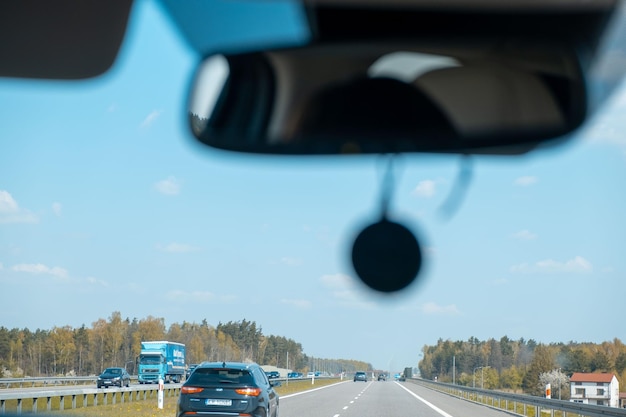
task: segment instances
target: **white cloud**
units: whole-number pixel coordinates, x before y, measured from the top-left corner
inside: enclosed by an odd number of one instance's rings
[[[510,268],[510,272],[515,273],[587,273],[593,271],[593,266],[586,258],[577,255],[575,258],[562,262],[557,261],[550,259],[539,261],[534,264],[523,263],[514,265]]]
[[[541,261],[537,263],[538,268],[545,271],[552,272],[591,272],[593,269],[592,265],[589,261],[582,257],[576,255],[576,257],[563,263],[555,261],[551,259]]]
[[[338,273],[336,274],[331,274],[323,275],[320,279],[324,286],[331,289],[342,289],[354,286],[353,285],[353,279],[349,276],[345,274]]]
[[[87,277],[85,280],[87,283],[104,287],[109,287],[109,283],[106,281],[98,279],[94,277]]]
[[[153,185],[155,189],[162,194],[167,195],[178,195],[180,192],[181,184],[175,177],[171,176],[166,179],[159,181]]]
[[[165,252],[176,253],[185,253],[199,251],[201,248],[190,245],[173,242],[164,246],[157,245],[157,249]]]
[[[517,232],[511,235],[512,238],[520,240],[532,240],[537,238],[538,236],[537,234],[533,233],[528,230],[524,229]]]
[[[421,311],[426,314],[433,315],[456,315],[461,314],[457,307],[453,304],[445,306],[441,306],[434,302],[430,302],[422,305],[421,307]]]
[[[280,259],[280,263],[284,265],[291,266],[298,266],[302,265],[302,260],[298,258],[284,257]]]
[[[36,274],[49,274],[59,278],[68,278],[68,271],[62,268],[58,267],[49,267],[43,264],[17,264],[12,267],[12,271],[21,272]]]
[[[172,300],[176,301],[187,302],[191,301],[198,302],[207,302],[211,301],[215,299],[215,295],[208,291],[190,291],[178,290],[174,290],[167,293],[167,297]]]
[[[345,274],[338,273],[324,275],[319,279],[325,287],[329,290],[332,297],[338,300],[343,305],[352,308],[357,308],[361,309],[365,308],[370,309],[376,307],[376,303],[372,301],[364,301],[361,293],[357,288],[355,279]]]
[[[538,178],[534,176],[522,176],[517,178],[514,182],[515,185],[525,187],[530,186],[538,182]]]
[[[21,209],[8,191],[0,190],[0,223],[34,223],[38,222],[38,218],[27,210]]]
[[[424,180],[419,182],[415,188],[413,189],[412,194],[418,197],[425,198],[430,198],[434,196],[436,191],[436,185],[435,181],[431,180]]]
[[[55,202],[52,205],[52,209],[54,213],[57,217],[60,217],[62,212],[62,207],[61,203]]]
[[[149,114],[148,114],[144,120],[142,122],[140,126],[143,130],[149,127],[159,118],[162,113],[162,111],[158,110],[154,110]]]
[[[20,211],[16,202],[8,192],[4,190],[0,190],[0,213],[8,213]]]
[[[311,301],[302,299],[281,299],[280,302],[287,305],[293,306],[300,309],[310,309],[312,305]]]

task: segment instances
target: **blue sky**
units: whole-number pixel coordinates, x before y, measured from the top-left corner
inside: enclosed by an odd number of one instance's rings
[[[381,297],[361,287],[346,260],[356,230],[376,218],[383,162],[378,158],[294,158],[241,156],[195,146],[184,124],[186,90],[197,60],[154,3],[142,0],[135,7],[129,35],[113,71],[99,79],[74,83],[0,79],[0,136],[2,140],[0,164],[0,326],[50,329],[62,325],[81,326],[120,310],[124,318],[165,317],[166,324],[207,320],[210,324],[247,318],[261,325],[264,333],[289,337],[301,343],[308,356],[365,360],[377,367],[397,369],[417,364],[420,347],[444,339],[532,338],[541,342],[602,341],[624,336],[618,324],[624,316],[626,225],[626,138],[626,87],[618,89],[607,106],[569,145],[519,158],[475,158],[472,183],[459,211],[450,219],[443,218],[440,208],[454,184],[459,158],[425,155],[404,155],[398,162],[392,213],[417,233],[425,248],[427,265],[418,283],[403,294]]]

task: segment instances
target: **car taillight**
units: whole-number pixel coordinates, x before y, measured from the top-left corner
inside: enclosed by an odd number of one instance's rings
[[[258,396],[262,393],[260,388],[237,388],[239,389],[235,389],[236,394],[251,396]]]
[[[189,387],[183,386],[181,389],[181,394],[190,394],[199,393],[203,391],[203,388],[197,387]]]

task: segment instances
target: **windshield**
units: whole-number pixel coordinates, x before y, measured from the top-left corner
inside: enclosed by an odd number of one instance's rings
[[[157,365],[163,362],[163,358],[161,356],[149,355],[142,355],[141,354],[139,363],[143,365]]]
[[[227,384],[242,384],[240,385],[252,384],[254,381],[251,374],[247,370],[229,369],[219,369],[197,368],[191,375],[186,385],[196,385],[201,386]]]
[[[626,86],[621,79],[626,69],[623,51],[590,78],[604,83],[590,94],[600,97],[612,82],[617,86],[608,102],[566,144],[516,157],[470,157],[422,154],[397,155],[392,165],[391,188],[384,188],[388,159],[380,156],[286,157],[242,155],[200,146],[186,126],[188,89],[201,56],[174,27],[166,6],[150,0],[135,3],[127,36],[113,69],[103,77],[79,82],[0,79],[0,289],[0,362],[3,376],[96,375],[108,366],[124,366],[132,376],[140,373],[130,365],[182,364],[165,380],[183,381],[187,364],[209,361],[252,361],[285,376],[294,371],[313,379],[327,375],[352,383],[356,371],[399,378],[421,376],[432,381],[480,386],[481,376],[484,387],[537,394],[539,373],[527,377],[539,346],[551,358],[549,371],[613,373],[626,388],[626,349],[619,319],[624,317],[626,214]],[[416,282],[400,293],[383,294],[370,290],[358,278],[351,264],[351,246],[361,229],[379,220],[385,195],[389,195],[389,219],[402,223],[418,237],[424,262]],[[271,48],[308,40],[302,15],[257,13],[232,26],[216,17],[206,47],[217,50],[246,43],[240,36],[254,19],[254,30],[279,27],[287,18],[289,34],[273,34],[265,41]],[[169,352],[167,357],[140,355],[142,341],[169,341],[184,344],[187,350]],[[189,378],[218,378],[218,374],[198,367]]]

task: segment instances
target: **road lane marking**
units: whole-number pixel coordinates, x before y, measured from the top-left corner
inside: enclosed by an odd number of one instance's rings
[[[344,383],[348,382],[346,381],[342,381],[344,382],[340,382],[333,384],[324,386],[295,393],[282,396],[280,396],[280,400],[284,399],[297,396],[300,395],[305,394],[324,389],[338,385]]]
[[[453,417],[453,416],[447,413],[436,406],[411,391],[407,388],[397,382],[395,382],[395,383],[407,392],[418,400],[422,402],[442,416],[447,417]]]

